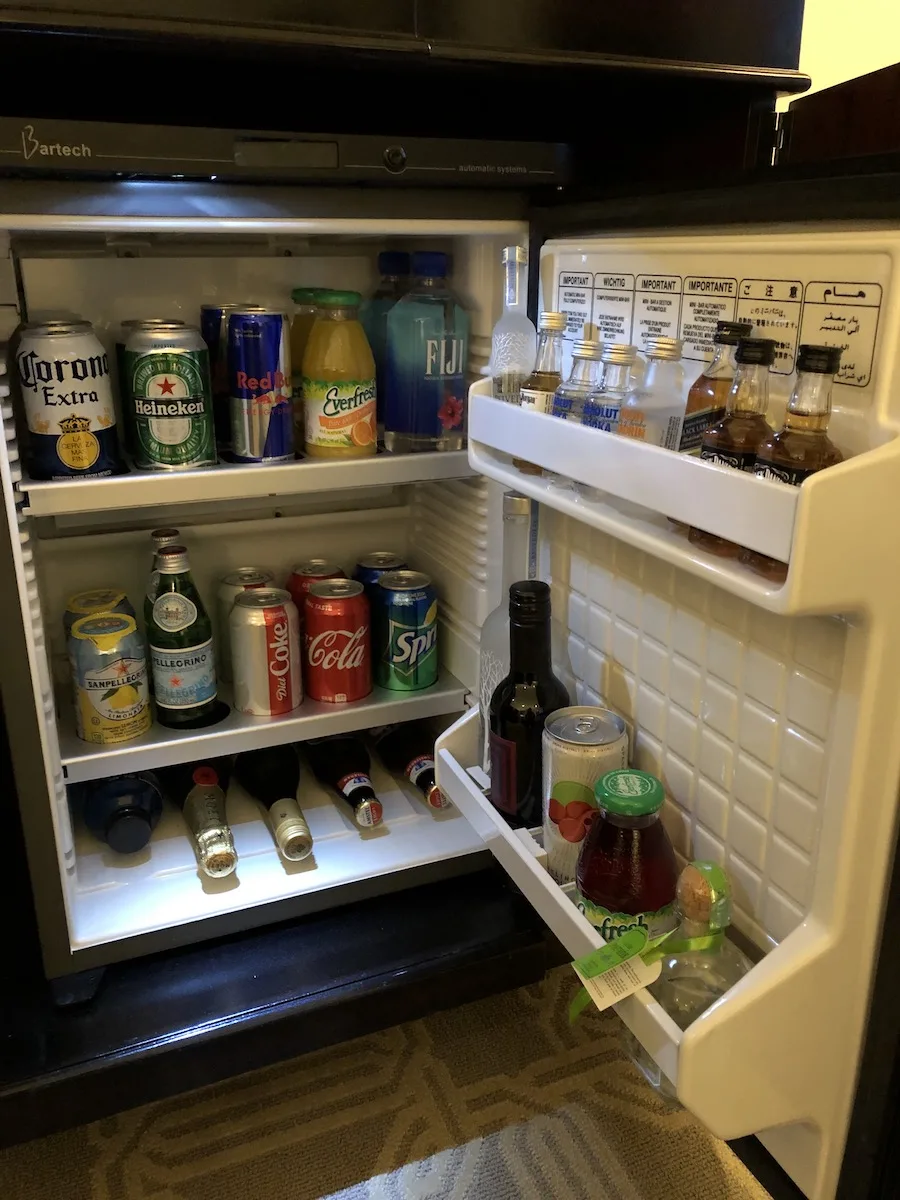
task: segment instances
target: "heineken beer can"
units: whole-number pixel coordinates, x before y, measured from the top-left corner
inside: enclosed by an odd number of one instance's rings
[[[424,573],[408,570],[396,570],[381,575],[374,591],[372,607],[373,649],[376,683],[391,690],[410,691],[428,687],[436,682],[438,675],[437,642],[437,598],[430,578]]]
[[[121,405],[124,444],[129,454],[134,457],[136,453],[134,418],[134,404],[128,382],[126,367],[125,352],[128,339],[137,328],[150,328],[162,325],[171,325],[184,326],[184,321],[162,318],[131,318],[122,321],[115,345],[115,353]]]
[[[57,320],[24,325],[15,355],[16,368],[29,436],[28,455],[30,472],[35,479],[97,478],[118,474],[125,470],[120,455],[108,357],[89,322],[80,320]]]
[[[150,470],[184,470],[214,465],[217,461],[215,445],[208,349],[196,327],[174,322],[163,322],[152,326],[142,325],[134,329],[127,341],[124,354],[123,399],[131,405],[136,466]]]

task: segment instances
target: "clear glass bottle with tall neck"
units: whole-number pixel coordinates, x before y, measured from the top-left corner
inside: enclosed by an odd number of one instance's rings
[[[542,824],[542,735],[547,716],[570,703],[568,690],[552,671],[550,588],[545,582],[534,580],[514,583],[509,592],[510,643],[510,666],[508,674],[495,689],[490,703],[491,802],[512,827],[534,827]]]
[[[840,366],[841,348],[803,344],[799,347],[797,365],[798,375],[796,384],[791,395],[782,429],[765,437],[758,447],[754,473],[759,477],[799,487],[809,475],[843,461],[843,454],[832,442],[827,432],[832,406],[831,398],[833,378]],[[770,581],[783,583],[787,574],[787,564],[745,548],[740,559]]]
[[[667,337],[647,338],[645,349],[648,360],[648,366],[642,385],[630,392],[621,405],[616,433],[620,436],[627,437],[670,449],[678,449],[686,402],[684,370],[681,360],[682,346],[681,340]]]
[[[544,413],[552,412],[553,398],[562,381],[562,365],[563,335],[566,328],[566,317],[564,313],[542,312],[539,318],[539,338],[534,368],[520,389],[518,402],[521,407]],[[514,458],[513,464],[525,474],[542,475],[542,467],[525,460]]]
[[[217,687],[211,621],[192,576],[187,551],[182,545],[161,547],[156,557],[159,574],[158,594],[153,602],[145,601],[145,623],[151,658],[157,719],[160,724],[176,728],[199,728],[213,723],[225,715],[217,699]]]
[[[735,353],[739,341],[750,337],[753,327],[751,323],[719,321],[716,326],[713,357],[689,389],[679,444],[677,448],[679,452],[700,455],[702,440],[706,433],[725,417],[727,401],[736,370]]]
[[[537,334],[534,324],[527,314],[527,250],[521,246],[505,246],[501,256],[504,274],[503,313],[493,328],[490,367],[493,384],[493,397],[518,404],[520,389],[534,368],[536,356]]]
[[[529,578],[532,574],[530,558],[532,501],[528,498],[510,490],[503,495],[503,565],[500,603],[487,617],[481,628],[479,663],[479,688],[482,765],[485,772],[490,773],[489,714],[491,698],[496,687],[509,672],[510,650],[509,619],[509,590],[516,581]]]
[[[551,412],[554,417],[581,424],[585,401],[598,388],[601,363],[602,343],[595,340],[579,340],[574,343],[570,375],[559,387],[554,395]],[[572,479],[554,472],[546,471],[546,476],[557,486],[569,488],[573,486]]]
[[[701,459],[729,468],[749,472],[753,472],[759,445],[773,431],[766,418],[769,395],[769,370],[775,356],[775,342],[770,339],[740,339],[735,354],[736,372],[728,398],[725,417],[706,432],[701,443]],[[741,546],[717,535],[692,527],[689,534],[690,544],[723,558],[738,558],[741,552]]]
[[[601,354],[602,372],[602,384],[586,399],[582,413],[582,425],[612,433],[617,431],[620,410],[623,402],[633,387],[632,373],[637,360],[637,348],[632,345],[612,343],[604,346]],[[603,498],[603,490],[580,482],[576,489],[586,498],[598,500]]]

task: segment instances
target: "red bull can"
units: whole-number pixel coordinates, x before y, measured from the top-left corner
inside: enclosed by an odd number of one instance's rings
[[[227,359],[230,396],[231,452],[236,463],[275,463],[294,460],[293,403],[288,321],[284,313],[249,306],[229,314]]]

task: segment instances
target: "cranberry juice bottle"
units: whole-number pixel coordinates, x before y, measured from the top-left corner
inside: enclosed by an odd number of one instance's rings
[[[607,942],[634,928],[643,928],[651,941],[671,931],[677,922],[674,904],[678,874],[674,850],[658,815],[665,795],[661,782],[647,772],[626,768],[607,773],[595,784],[595,796],[598,808],[581,849],[576,870],[577,906]]]

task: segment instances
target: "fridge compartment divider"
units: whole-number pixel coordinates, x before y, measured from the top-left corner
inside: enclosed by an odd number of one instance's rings
[[[60,753],[67,783],[98,779],[139,770],[150,770],[167,765],[304,740],[309,738],[364,730],[374,726],[459,712],[465,707],[467,688],[449,672],[442,671],[436,684],[420,691],[401,692],[375,687],[369,696],[358,702],[342,704],[319,702],[306,698],[295,712],[274,718],[249,716],[234,709],[217,725],[195,730],[176,730],[154,724],[148,733],[134,741],[113,745],[96,745],[82,741],[76,734],[71,704],[60,705],[59,726]],[[230,692],[223,687],[219,694],[230,703]]]
[[[469,477],[473,475],[465,450],[402,455],[380,453],[372,457],[341,460],[305,460],[289,463],[253,466],[220,465],[210,468],[168,472],[132,471],[126,475],[97,479],[37,481],[24,477],[20,487],[25,496],[25,511],[32,516],[66,516],[77,513],[106,512],[149,507],[308,495],[354,489]]]
[[[859,527],[883,507],[884,497],[892,494],[900,477],[900,438],[811,477],[799,488],[765,480],[660,448],[527,410],[490,398],[490,380],[481,380],[470,388],[469,462],[479,472],[581,522],[605,532],[771,612],[786,614],[833,614],[864,610],[892,552],[873,538],[860,538]],[[670,516],[791,564],[784,586],[769,583],[736,561],[717,558],[692,546],[668,521]],[[540,475],[526,474],[513,465],[512,457],[530,461],[570,479],[605,490],[603,500],[591,500]]]

